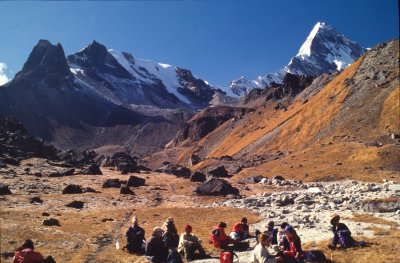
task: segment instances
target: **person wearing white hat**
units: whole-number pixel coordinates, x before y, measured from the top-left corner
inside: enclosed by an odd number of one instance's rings
[[[145,238],[145,230],[139,226],[139,222],[137,217],[133,217],[132,220],[132,224],[128,229],[126,233],[127,243],[127,248],[130,253],[143,254],[144,254],[144,245],[146,241]]]

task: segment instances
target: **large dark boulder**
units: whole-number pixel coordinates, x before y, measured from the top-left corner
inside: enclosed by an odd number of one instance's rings
[[[180,167],[176,169],[172,169],[170,173],[178,177],[180,177],[189,178],[191,174],[190,168],[189,170],[188,168],[181,166],[183,167]]]
[[[1,184],[0,187],[0,195],[10,195],[12,194],[8,186],[3,184]]]
[[[83,190],[81,186],[73,184],[70,184],[66,186],[62,192],[62,194],[79,194],[83,193]]]
[[[188,165],[189,167],[197,164],[201,162],[202,160],[198,155],[194,154],[190,157],[190,158],[188,162]]]
[[[192,176],[191,174],[190,181],[195,182],[202,182],[206,181],[206,175],[203,173],[199,172],[195,172]]]
[[[223,166],[219,166],[219,167],[208,170],[208,175],[214,177],[219,177],[228,178],[229,176],[228,172],[225,168],[225,166],[221,165]]]
[[[72,176],[74,174],[75,170],[76,169],[70,168],[66,169],[62,170],[64,171],[58,171],[50,172],[48,175],[48,177],[57,177]]]
[[[64,161],[68,164],[74,166],[83,167],[83,166],[92,164],[97,155],[95,151],[91,150],[92,151],[82,151],[68,150],[70,151],[66,151],[59,154],[59,158]]]
[[[82,170],[82,174],[89,175],[102,175],[102,172],[97,164],[93,163],[87,168]]]
[[[239,194],[239,190],[235,187],[234,187],[228,182],[226,180],[213,177],[211,177],[200,186],[196,188],[195,192],[199,195],[208,196],[225,196],[230,194],[237,195]]]
[[[116,152],[111,155],[107,156],[103,156],[101,162],[100,160],[100,165],[104,167],[117,167],[117,171],[118,170],[125,174],[131,172],[139,172],[136,159],[126,152]]]
[[[58,219],[52,218],[47,219],[43,220],[42,224],[46,226],[60,226],[60,223]]]
[[[39,197],[32,197],[29,202],[32,203],[39,203],[39,204],[43,203],[43,200]]]
[[[102,188],[120,188],[121,186],[121,181],[118,179],[108,179],[103,183]]]
[[[135,195],[135,193],[128,187],[130,186],[122,186],[120,190],[120,194],[129,195]]]
[[[68,207],[79,209],[82,209],[84,206],[84,202],[75,200],[71,202],[66,205]]]
[[[277,175],[272,178],[273,179],[281,181],[284,181],[285,180],[283,176]]]
[[[134,176],[130,176],[127,182],[127,186],[136,187],[141,186],[145,186],[145,179]]]

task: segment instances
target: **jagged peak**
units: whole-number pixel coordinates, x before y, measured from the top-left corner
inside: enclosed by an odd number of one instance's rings
[[[35,69],[39,66],[50,66],[54,69],[62,69],[64,72],[68,68],[66,60],[64,51],[62,46],[59,42],[54,46],[49,40],[40,39],[32,50],[28,58],[23,67],[22,72],[28,72]]]

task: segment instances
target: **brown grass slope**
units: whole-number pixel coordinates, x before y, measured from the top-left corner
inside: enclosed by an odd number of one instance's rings
[[[204,138],[185,148],[179,148],[178,161],[186,163],[191,153],[197,153],[207,159],[192,169],[198,169],[215,164],[216,158],[226,155],[232,156],[241,162],[248,162],[255,158],[279,151],[285,153],[276,160],[259,163],[243,170],[239,176],[258,174],[269,176],[280,174],[289,178],[305,180],[334,180],[348,178],[367,180],[380,180],[385,177],[398,179],[399,165],[397,161],[400,151],[398,140],[389,138],[391,133],[400,134],[399,111],[399,90],[398,75],[399,40],[394,40],[371,49],[365,55],[342,72],[324,87],[314,92],[303,91],[313,95],[308,97],[301,93],[289,105],[287,110],[275,110],[276,102],[268,102],[239,120],[226,122]]]

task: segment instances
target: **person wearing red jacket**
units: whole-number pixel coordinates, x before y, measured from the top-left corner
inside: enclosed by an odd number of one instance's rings
[[[232,239],[237,240],[243,240],[249,237],[250,236],[249,231],[249,227],[247,223],[247,218],[245,217],[244,216],[241,220],[241,222],[234,225],[231,231],[230,236]]]
[[[212,232],[210,243],[214,245],[215,248],[227,249],[230,244],[237,245],[241,242],[237,240],[235,240],[225,234],[225,228],[227,227],[226,223],[222,222],[220,222],[217,228],[216,226],[215,228]]]
[[[23,243],[23,245],[16,250],[14,255],[13,262],[14,263],[40,263],[44,261],[43,257],[39,252],[35,252],[34,250],[34,246],[32,240],[28,239]]]

